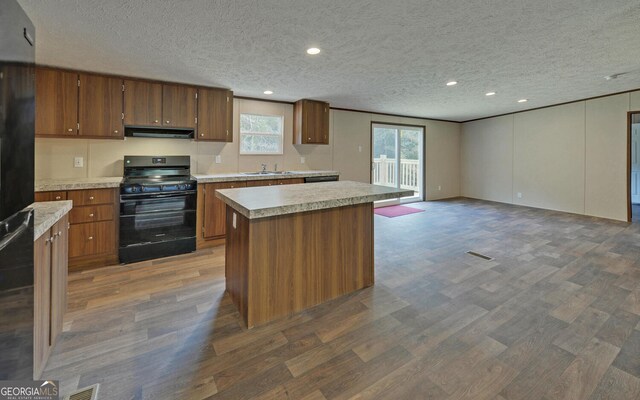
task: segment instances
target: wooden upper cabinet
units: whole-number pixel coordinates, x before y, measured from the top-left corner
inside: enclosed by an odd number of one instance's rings
[[[159,83],[137,80],[124,80],[124,124],[138,126],[162,126],[162,99],[163,85]]]
[[[123,81],[121,78],[89,74],[80,74],[79,99],[79,106],[78,110],[79,120],[79,136],[108,137],[122,138],[124,136],[122,115],[123,111],[123,93],[122,89]]]
[[[329,103],[318,101],[302,99],[295,103],[294,108],[294,131],[293,144],[329,144]]]
[[[78,73],[46,68],[36,68],[36,91],[35,134],[39,136],[75,136],[78,132]]]
[[[188,128],[196,129],[196,101],[197,89],[191,86],[176,84],[162,84],[162,125],[167,127]]]
[[[221,89],[200,88],[198,91],[198,131],[197,140],[203,140],[229,142],[233,142],[233,92],[229,90]]]

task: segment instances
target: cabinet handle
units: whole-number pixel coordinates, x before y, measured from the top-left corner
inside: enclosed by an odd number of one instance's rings
[[[115,135],[116,134],[120,132],[118,130],[114,130]]]
[[[156,119],[155,121],[154,119],[154,123],[158,123],[160,121]]]
[[[170,124],[170,120],[166,120],[166,123],[169,124]]]
[[[89,199],[90,200],[94,200],[94,196],[90,196]]]
[[[60,200],[61,198],[61,196],[56,196],[55,198],[56,200]]]
[[[200,136],[203,137],[206,135],[203,133],[201,133]]]
[[[70,128],[69,127],[68,132],[72,132],[73,130],[74,129]]]
[[[308,140],[311,140],[311,137],[309,137]]]
[[[89,236],[88,239],[89,240],[93,240],[93,236]]]
[[[62,236],[62,231],[59,231],[58,234],[58,236]]]
[[[91,213],[90,212],[89,217],[93,218],[94,217],[94,213]]]

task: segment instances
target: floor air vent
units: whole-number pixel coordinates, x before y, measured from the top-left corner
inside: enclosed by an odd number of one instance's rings
[[[468,254],[487,260],[492,260],[494,259],[490,257],[476,252],[471,251],[467,251],[467,255]]]
[[[77,390],[77,391],[65,397],[64,400],[97,400],[97,397],[99,384],[95,384],[95,385]]]

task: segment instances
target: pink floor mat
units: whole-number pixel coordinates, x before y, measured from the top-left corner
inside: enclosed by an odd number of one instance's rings
[[[374,209],[375,214],[391,218],[409,214],[424,212],[426,210],[399,205],[382,207]]]

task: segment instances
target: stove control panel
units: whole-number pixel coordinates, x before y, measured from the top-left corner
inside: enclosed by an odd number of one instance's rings
[[[186,182],[184,183],[178,183],[156,184],[123,184],[121,187],[121,193],[127,194],[146,193],[171,192],[189,191],[197,189],[197,183],[193,182]]]

